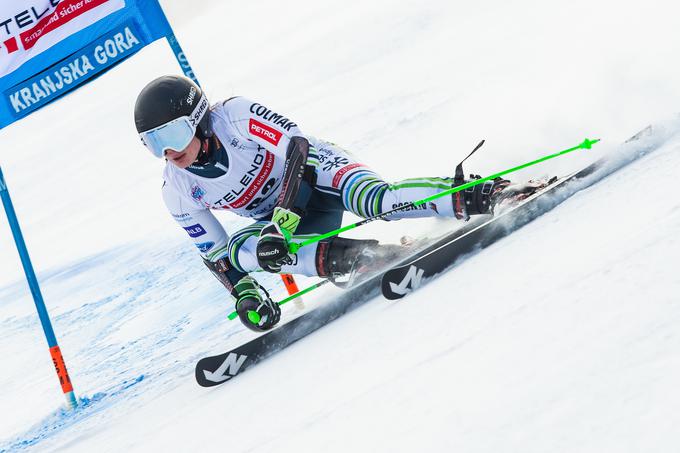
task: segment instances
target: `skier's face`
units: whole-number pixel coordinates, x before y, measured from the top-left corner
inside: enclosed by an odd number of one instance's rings
[[[174,151],[169,149],[165,151],[165,157],[174,165],[183,169],[191,165],[197,158],[201,145],[200,140],[196,137],[195,136],[184,150],[178,151]]]

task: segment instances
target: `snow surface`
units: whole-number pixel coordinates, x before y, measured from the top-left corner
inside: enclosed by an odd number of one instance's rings
[[[519,179],[571,171],[606,153],[621,151],[620,143],[646,125],[674,117],[638,145],[655,151],[576,195],[552,211],[398,303],[376,299],[220,387],[205,390],[194,383],[193,364],[204,354],[218,353],[253,335],[225,318],[232,304],[164,209],[159,192],[162,165],[141,147],[132,123],[132,107],[138,91],[154,76],[179,72],[168,46],[160,41],[83,88],[2,131],[0,160],[81,406],[74,413],[66,410],[7,223],[0,220],[0,451],[274,451],[667,452],[680,450],[680,279],[678,271],[680,218],[677,177],[680,173],[680,129],[677,118],[680,78],[676,1],[617,2],[448,1],[243,2],[162,2],[199,79],[213,100],[242,93],[294,118],[307,133],[332,140],[355,153],[389,179],[451,173],[457,162],[483,137],[488,143],[468,164],[468,169],[485,175],[579,143],[586,136],[604,139],[591,151],[572,155],[516,175]],[[389,239],[452,227],[453,222],[422,221],[367,225],[355,234]],[[320,304],[337,289],[306,296],[306,305]],[[224,215],[224,224],[232,231],[248,222]],[[263,278],[281,295],[276,278]]]

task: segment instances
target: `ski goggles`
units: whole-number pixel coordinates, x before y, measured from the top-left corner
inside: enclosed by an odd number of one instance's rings
[[[159,158],[164,157],[165,151],[169,149],[177,152],[181,152],[185,150],[195,135],[196,128],[208,108],[208,99],[203,95],[190,116],[182,116],[148,131],[143,132],[139,134],[144,145],[151,151],[153,155]]]

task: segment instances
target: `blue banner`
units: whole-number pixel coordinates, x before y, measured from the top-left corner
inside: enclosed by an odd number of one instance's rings
[[[4,16],[13,17],[0,30],[0,75],[0,129],[22,118],[91,80],[159,38],[172,35],[172,31],[157,0],[23,0],[0,6],[0,21]]]

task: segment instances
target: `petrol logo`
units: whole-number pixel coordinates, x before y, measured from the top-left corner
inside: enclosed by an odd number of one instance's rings
[[[276,146],[279,142],[282,136],[282,133],[254,119],[250,119],[249,124],[249,131],[251,135],[261,138],[266,141]]]

